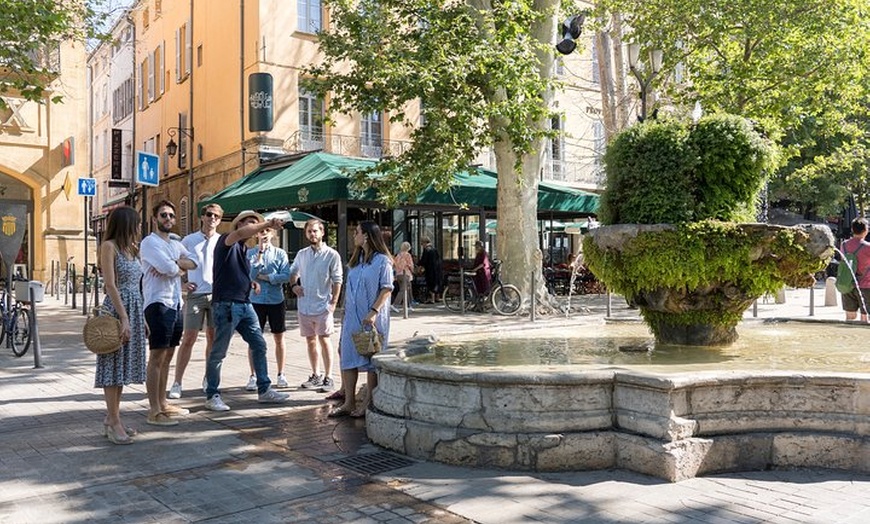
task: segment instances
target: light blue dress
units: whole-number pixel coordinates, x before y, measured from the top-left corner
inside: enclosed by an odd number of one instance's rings
[[[344,317],[342,322],[339,346],[341,370],[357,369],[361,371],[375,371],[370,358],[359,355],[353,345],[352,334],[361,329],[362,321],[369,312],[382,289],[393,289],[394,274],[391,259],[378,252],[372,258],[371,263],[362,262],[349,270],[347,276]],[[375,325],[379,333],[383,334],[383,352],[388,346],[390,319],[390,303],[388,299],[380,309],[375,319]]]

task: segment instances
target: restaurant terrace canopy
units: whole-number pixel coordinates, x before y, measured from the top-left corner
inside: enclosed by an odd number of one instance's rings
[[[316,152],[295,160],[265,164],[211,197],[198,203],[200,209],[210,203],[219,203],[227,215],[234,215],[246,209],[264,211],[278,209],[302,208],[332,202],[343,201],[372,203],[378,201],[375,189],[360,192],[352,189],[349,173],[372,166],[376,161]],[[497,176],[494,172],[478,168],[475,173],[461,172],[454,175],[454,184],[448,192],[439,192],[430,186],[406,207],[447,206],[460,206],[464,204],[471,208],[497,209]],[[565,213],[575,216],[587,216],[595,213],[598,203],[598,195],[546,182],[540,182],[538,204],[538,212]]]

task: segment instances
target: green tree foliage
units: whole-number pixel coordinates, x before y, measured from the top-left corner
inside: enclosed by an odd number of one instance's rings
[[[383,176],[378,178],[378,187],[388,202],[395,203],[415,194],[432,182],[441,191],[448,189],[453,174],[468,167],[480,151],[503,139],[519,157],[531,153],[546,131],[541,125],[551,114],[541,95],[551,90],[551,79],[539,73],[541,53],[553,54],[551,42],[537,42],[528,29],[541,21],[543,15],[530,0],[504,2],[425,0],[325,0],[331,19],[330,28],[318,35],[324,60],[306,70],[309,88],[322,95],[330,94],[329,112],[352,113],[388,112],[392,122],[400,122],[412,128],[413,147],[398,156],[381,162],[376,168]],[[409,103],[419,100],[422,104],[422,120],[410,119],[406,113]]]
[[[870,167],[865,161],[859,168],[849,159],[866,147],[870,129],[866,115],[870,93],[870,6],[866,0],[604,0],[598,4],[601,9],[621,11],[632,32],[627,40],[642,43],[646,49],[663,49],[665,60],[664,74],[657,76],[652,87],[677,106],[690,107],[699,100],[706,112],[725,112],[745,116],[762,123],[773,138],[786,137],[784,161],[794,154],[789,163],[780,169],[771,185],[775,198],[807,216],[836,212],[850,192],[858,193],[861,201],[865,175],[855,178]],[[857,135],[847,128],[860,126]],[[671,74],[679,69],[681,77]]]
[[[606,224],[623,223],[681,223],[711,219],[733,221],[746,219],[746,210],[752,207],[772,164],[775,149],[770,142],[759,134],[748,120],[732,115],[716,115],[702,118],[696,125],[673,121],[649,121],[622,132],[612,141],[605,155],[607,187],[602,198],[601,221]]]
[[[42,101],[49,83],[54,79],[57,71],[53,70],[50,58],[64,41],[71,40],[82,42],[96,35],[100,24],[107,14],[101,10],[105,0],[4,0],[0,5],[0,94],[12,93],[31,101]],[[58,96],[51,101],[61,101]],[[0,99],[0,108],[5,104]]]

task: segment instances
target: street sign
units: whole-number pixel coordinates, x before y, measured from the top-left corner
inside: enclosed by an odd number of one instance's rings
[[[154,154],[141,151],[136,151],[136,182],[143,185],[158,186],[159,182],[159,175],[160,159],[159,155]]]
[[[77,187],[77,195],[80,196],[94,197],[96,194],[97,183],[95,178],[90,178],[82,177],[78,178]]]

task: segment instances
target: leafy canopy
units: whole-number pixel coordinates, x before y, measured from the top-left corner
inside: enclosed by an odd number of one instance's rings
[[[413,144],[399,156],[384,159],[374,169],[382,175],[366,183],[375,183],[388,203],[403,201],[433,183],[438,191],[447,191],[453,174],[468,168],[478,153],[499,141],[507,141],[518,158],[532,151],[537,140],[548,134],[542,123],[552,114],[541,96],[554,87],[550,75],[539,74],[541,53],[554,53],[551,42],[540,43],[531,36],[529,27],[546,15],[530,0],[508,1],[398,0],[325,0],[331,16],[330,28],[318,35],[323,62],[306,68],[304,86],[325,98],[329,92],[329,114],[387,111],[391,122],[411,127]],[[421,119],[410,118],[407,111],[418,100],[421,106]]]
[[[68,40],[84,42],[87,38],[96,36],[101,23],[108,14],[101,9],[106,0],[4,0],[0,6],[0,94],[12,93],[32,101],[42,101],[45,91],[57,72],[49,61],[49,57],[58,50],[61,43]],[[52,102],[59,102],[61,97],[53,97]],[[0,108],[5,105],[0,98]]]

